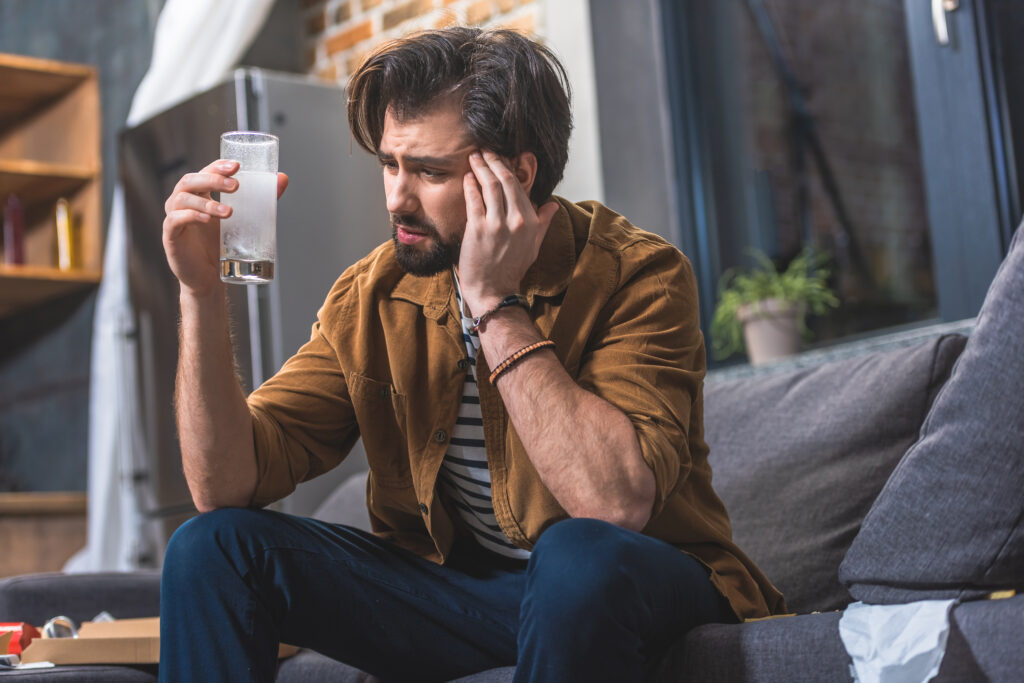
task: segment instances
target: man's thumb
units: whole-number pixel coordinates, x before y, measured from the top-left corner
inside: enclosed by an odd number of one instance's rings
[[[537,214],[539,223],[546,228],[559,209],[559,204],[553,201],[545,204],[539,209]]]

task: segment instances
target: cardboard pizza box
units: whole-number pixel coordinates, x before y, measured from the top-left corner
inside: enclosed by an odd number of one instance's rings
[[[86,622],[82,624],[77,638],[36,638],[23,652],[20,660],[24,663],[48,661],[58,665],[65,664],[155,664],[159,662],[159,617],[132,619],[120,619],[102,622]],[[280,644],[278,656],[282,658],[294,655],[300,649],[294,646]]]

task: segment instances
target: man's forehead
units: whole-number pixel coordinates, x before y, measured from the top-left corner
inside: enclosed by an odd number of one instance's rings
[[[390,107],[386,110],[380,152],[390,154],[392,146],[398,146],[430,156],[454,156],[467,154],[475,145],[461,117],[461,112],[457,106],[438,105],[418,113],[400,114]]]

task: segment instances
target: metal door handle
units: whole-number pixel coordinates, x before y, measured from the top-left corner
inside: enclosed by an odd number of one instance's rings
[[[947,46],[950,42],[947,18],[947,13],[957,10],[960,5],[960,0],[932,0],[932,14],[933,24],[937,40],[940,46]]]

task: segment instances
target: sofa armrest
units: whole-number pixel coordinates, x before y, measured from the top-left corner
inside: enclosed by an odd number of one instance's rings
[[[159,615],[160,593],[160,572],[156,570],[142,570],[133,572],[86,573],[80,574],[48,573],[30,574],[0,579],[0,621],[24,621],[38,626],[54,616],[64,615],[78,623],[91,620],[104,609],[116,618],[150,617]]]

